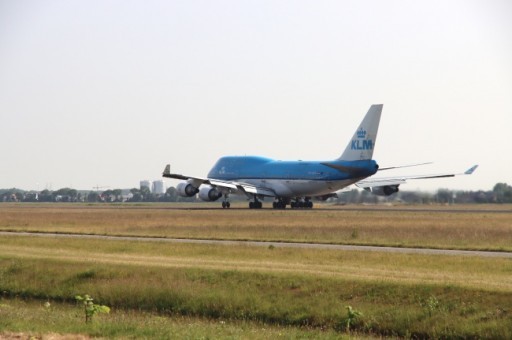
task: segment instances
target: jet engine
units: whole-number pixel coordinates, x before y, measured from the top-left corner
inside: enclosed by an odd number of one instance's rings
[[[198,193],[199,191],[199,189],[195,187],[191,184],[187,182],[182,182],[178,184],[176,188],[178,194],[183,197],[191,197]]]
[[[221,197],[222,197],[222,193],[217,190],[217,189],[207,185],[204,186],[203,185],[199,192],[199,198],[204,201],[215,201]]]
[[[380,196],[389,196],[399,191],[399,185],[389,185],[387,186],[380,186],[363,188],[371,193]]]

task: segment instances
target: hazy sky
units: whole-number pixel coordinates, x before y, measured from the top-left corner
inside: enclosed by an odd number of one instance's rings
[[[428,161],[436,164],[404,171],[409,174],[462,171],[477,163],[481,166],[474,175],[461,178],[410,182],[404,189],[431,190],[440,187],[471,190],[490,190],[496,182],[512,182],[512,4],[511,0],[407,1],[96,1],[0,0],[0,93],[1,153],[0,188],[40,189],[69,187],[88,190],[97,185],[115,188],[137,187],[140,179],[159,180],[166,163],[172,163],[172,171],[204,177],[216,160],[223,155],[257,155],[286,160],[325,160],[339,157],[371,103],[385,104],[374,156],[382,167]],[[387,171],[380,176],[391,176],[402,172]]]

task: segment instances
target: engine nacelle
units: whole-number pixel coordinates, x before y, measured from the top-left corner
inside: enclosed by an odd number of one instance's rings
[[[206,186],[202,186],[199,192],[199,198],[204,201],[215,201],[222,197],[222,193],[217,190],[217,189],[212,187],[208,185],[204,185]]]
[[[368,191],[369,191],[373,194],[380,196],[389,196],[399,191],[399,185],[390,185],[386,186],[382,186],[363,188]]]
[[[182,182],[177,185],[176,189],[178,194],[183,197],[191,197],[195,195],[199,192],[199,189],[187,182]]]

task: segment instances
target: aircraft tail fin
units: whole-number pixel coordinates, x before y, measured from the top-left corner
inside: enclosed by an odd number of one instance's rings
[[[369,110],[354,134],[342,155],[337,159],[340,160],[350,161],[357,160],[368,160],[372,159],[373,152],[375,145],[383,104],[376,104],[371,106]]]

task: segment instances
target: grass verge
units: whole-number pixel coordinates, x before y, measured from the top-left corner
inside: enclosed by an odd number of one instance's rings
[[[67,302],[72,303],[76,294],[91,294],[99,303],[108,305],[121,312],[140,311],[166,316],[202,317],[211,320],[226,320],[332,331],[344,331],[347,320],[347,304],[363,313],[363,317],[352,325],[359,334],[428,337],[512,338],[512,289],[506,281],[512,271],[512,261],[504,259],[494,259],[350,252],[194,245],[165,245],[140,242],[84,240],[61,240],[5,237],[0,250],[0,289],[4,297]],[[495,279],[503,283],[498,287],[491,284]]]
[[[172,316],[164,316],[157,314],[143,311],[123,310],[116,310],[107,315],[95,318],[92,324],[83,324],[83,316],[79,308],[70,304],[51,302],[47,308],[43,302],[37,301],[28,301],[17,299],[2,299],[0,303],[0,339],[38,338],[65,339],[95,338],[99,337],[131,339],[217,339],[221,338],[240,339],[305,339],[309,338],[340,339],[341,335],[335,331],[290,327],[274,326],[255,322],[251,322],[201,318],[176,315]]]

